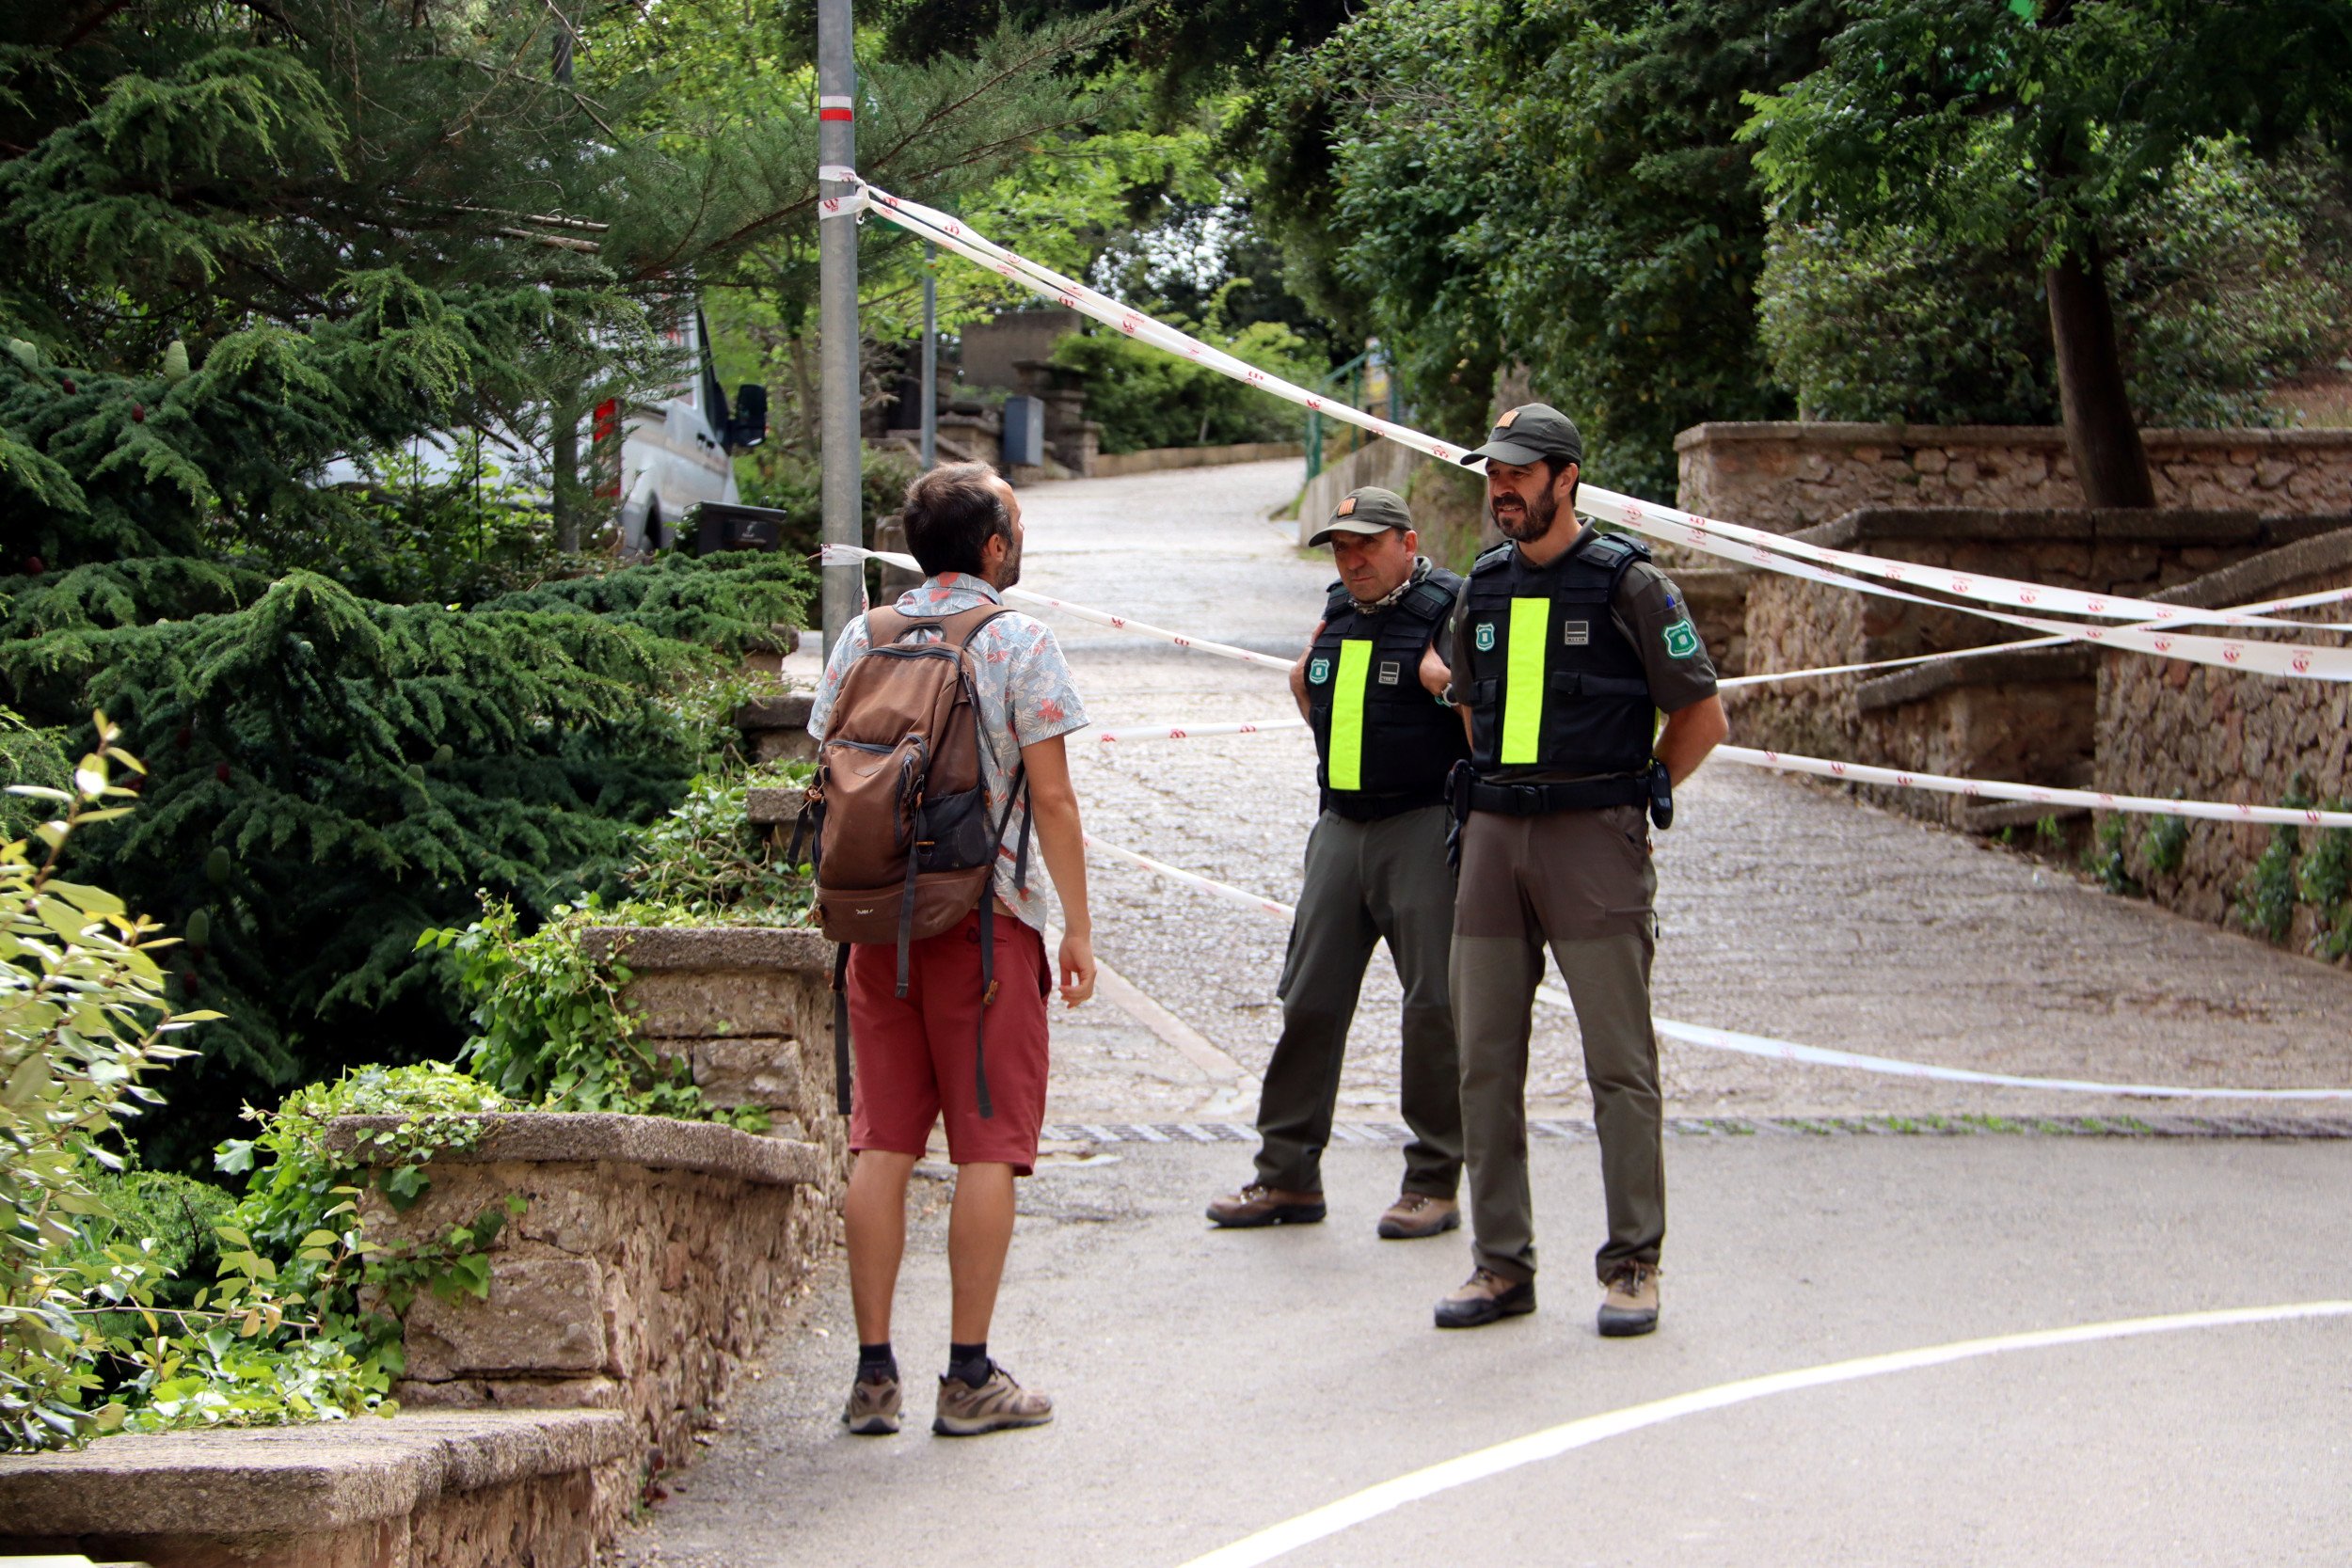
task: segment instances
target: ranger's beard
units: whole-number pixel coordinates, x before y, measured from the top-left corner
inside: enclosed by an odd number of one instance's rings
[[[1518,542],[1534,542],[1543,539],[1551,530],[1558,516],[1558,503],[1552,492],[1547,487],[1530,507],[1516,493],[1498,499],[1489,498],[1488,512],[1497,529],[1505,538]]]

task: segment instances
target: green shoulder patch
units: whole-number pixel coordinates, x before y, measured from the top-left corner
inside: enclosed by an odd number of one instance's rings
[[[1691,619],[1686,616],[1665,626],[1662,633],[1665,647],[1670,657],[1679,659],[1692,657],[1700,651],[1701,641]]]

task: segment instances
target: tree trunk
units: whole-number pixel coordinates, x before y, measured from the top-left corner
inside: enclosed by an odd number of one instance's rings
[[[560,404],[552,409],[551,452],[551,494],[556,547],[564,554],[577,553],[580,547],[581,519],[585,500],[580,476],[579,416],[576,411]]]
[[[2149,508],[2155,504],[2145,451],[2128,401],[2101,251],[2094,237],[2044,272],[2066,439],[2087,506]]]

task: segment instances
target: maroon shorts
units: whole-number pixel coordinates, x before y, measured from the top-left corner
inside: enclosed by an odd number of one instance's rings
[[[944,1117],[951,1163],[1005,1163],[1025,1176],[1034,1167],[1043,1118],[1049,1063],[1046,999],[1053,984],[1040,932],[1000,910],[993,917],[996,1001],[987,1008],[984,1064],[993,1116],[981,1117],[975,1071],[981,1007],[980,918],[977,910],[949,930],[911,944],[908,993],[895,996],[898,953],[895,943],[853,943],[848,972],[848,998],[853,1050],[850,1148],[920,1156],[932,1128]]]

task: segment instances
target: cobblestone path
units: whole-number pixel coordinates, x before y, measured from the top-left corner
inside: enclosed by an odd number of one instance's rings
[[[1659,836],[1662,931],[1655,991],[1661,1016],[1826,1046],[2006,1072],[2125,1082],[2267,1086],[2352,1085],[2352,974],[2107,895],[2079,878],[1785,778],[1716,762],[1685,787],[1675,830]],[[1274,990],[1287,932],[1280,923],[1098,856],[1092,863],[1099,957],[1130,984],[1074,1014],[1057,1013],[1056,1121],[1247,1117],[1280,1019]],[[1295,492],[1296,464],[1269,464],[1038,486],[1025,492],[1026,587],[1198,635],[1290,657],[1315,621],[1330,571],[1268,515]],[[1104,747],[1084,731],[1072,743],[1089,829],[1102,838],[1285,901],[1296,895],[1304,836],[1315,815],[1311,744],[1303,733]],[[2232,1102],[2187,1105],[1922,1083],[1668,1045],[1663,1049],[1671,1112],[1677,1115],[2107,1114],[2169,1109],[2290,1111]],[[1094,725],[1279,717],[1293,710],[1279,673],[1170,647],[1048,611],[1075,666]],[[1375,958],[1351,1040],[1342,1115],[1393,1117],[1398,990],[1385,953]],[[1588,1108],[1572,1020],[1539,1009],[1532,1087],[1537,1114],[1575,1117]]]

